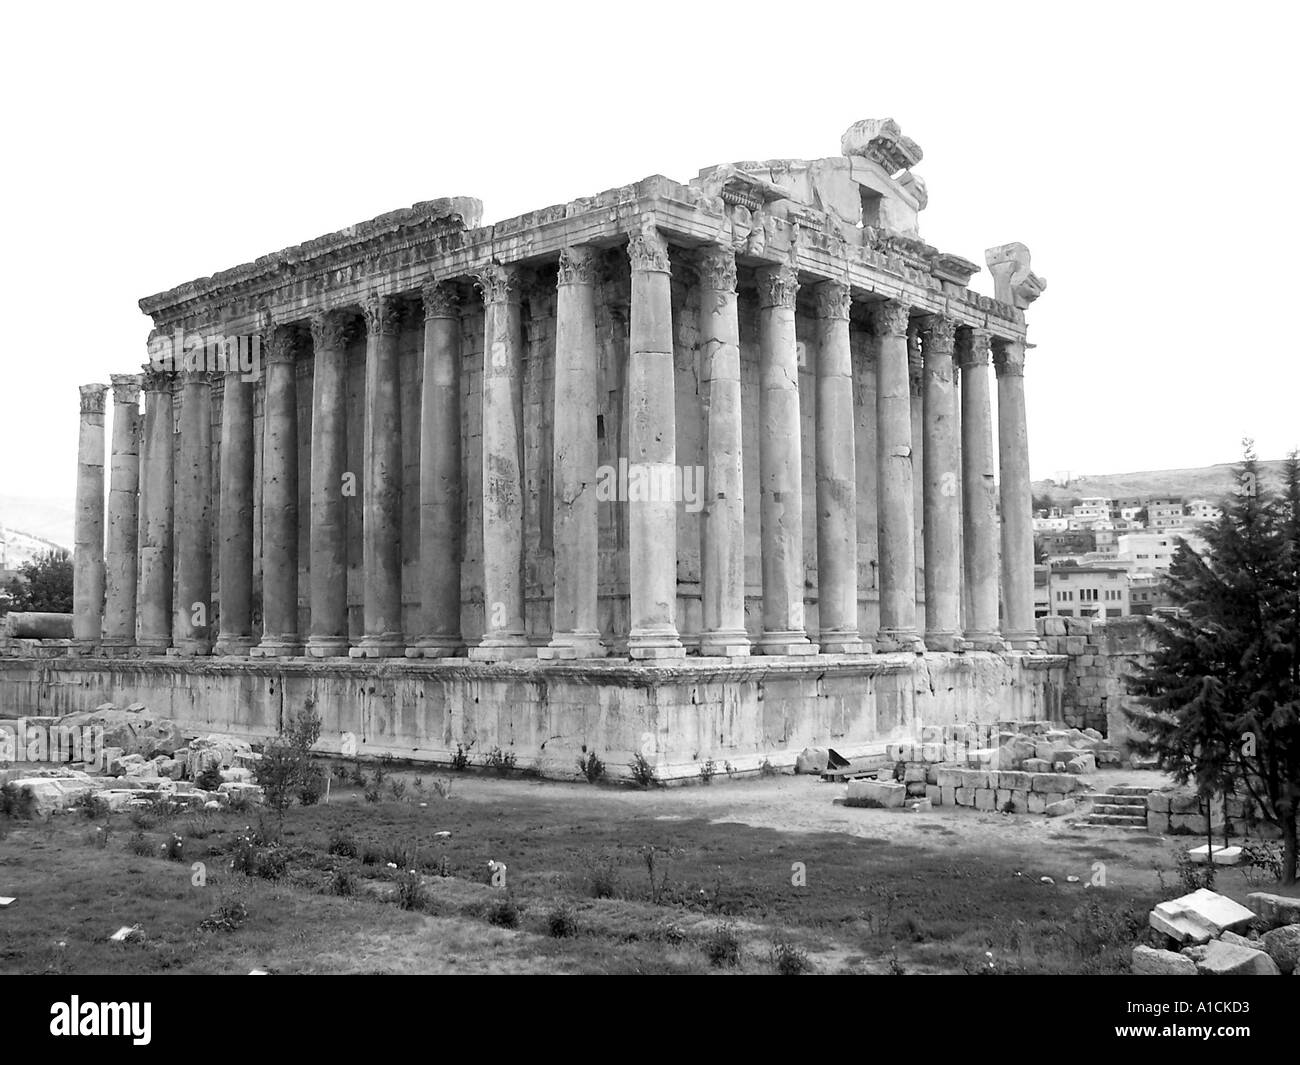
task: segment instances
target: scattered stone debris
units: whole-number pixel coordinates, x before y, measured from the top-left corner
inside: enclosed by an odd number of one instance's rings
[[[1202,944],[1220,935],[1223,931],[1246,927],[1255,919],[1254,912],[1221,894],[1203,888],[1179,898],[1159,904],[1150,914],[1149,923],[1151,927],[1180,943]]]
[[[1226,866],[1235,866],[1242,860],[1242,848],[1238,846],[1221,846],[1212,848],[1208,843],[1188,850],[1188,855],[1192,862],[1199,864],[1210,864]]]
[[[1232,900],[1205,888],[1161,904],[1150,913],[1149,924],[1175,946],[1183,944],[1180,951],[1157,949],[1144,944],[1133,948],[1131,970],[1139,974],[1172,975],[1188,974],[1215,975],[1277,975],[1300,972],[1300,922],[1284,924],[1259,935],[1250,929],[1258,926],[1260,909],[1271,914],[1264,921],[1276,920],[1280,910],[1271,902],[1260,901],[1260,895],[1269,900],[1283,898],[1256,893],[1248,898],[1256,900],[1252,908],[1243,907]],[[1300,899],[1282,899],[1295,906],[1300,917]]]
[[[4,908],[13,904],[18,900],[14,897],[10,897],[0,896],[0,908]]]
[[[1289,897],[1263,892],[1257,892],[1246,895],[1246,906],[1271,928],[1300,924],[1300,897]]]
[[[133,926],[122,926],[108,938],[113,942],[136,942],[144,939],[144,933],[138,924]]]
[[[1197,975],[1196,962],[1180,953],[1140,945],[1133,948],[1130,972],[1141,975]]]

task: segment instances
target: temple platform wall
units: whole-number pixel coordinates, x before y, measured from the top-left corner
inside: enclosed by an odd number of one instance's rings
[[[626,777],[635,752],[643,752],[663,781],[695,778],[706,759],[741,772],[756,770],[764,761],[787,767],[805,746],[832,746],[849,757],[875,752],[886,743],[920,736],[920,725],[1061,719],[1068,660],[1064,655],[967,653],[877,654],[854,660],[826,657],[788,662],[758,658],[749,663],[699,659],[668,667],[605,663],[480,663],[463,660],[298,660],[0,657],[0,717],[60,715],[112,702],[121,708],[137,701],[195,731],[231,732],[256,740],[273,735],[284,716],[313,705],[324,721],[320,750],[339,754],[345,733],[355,736],[357,754],[448,764],[461,744],[477,765],[494,746],[515,754],[517,767],[555,778],[574,777],[583,750],[598,753],[612,777]]]

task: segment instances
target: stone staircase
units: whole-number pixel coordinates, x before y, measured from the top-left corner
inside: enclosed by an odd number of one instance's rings
[[[1134,831],[1147,831],[1147,795],[1154,789],[1146,786],[1116,785],[1107,789],[1105,794],[1091,796],[1092,810],[1083,823],[1092,826],[1116,828]]]

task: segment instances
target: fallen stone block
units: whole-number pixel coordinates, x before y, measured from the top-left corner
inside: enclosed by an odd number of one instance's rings
[[[900,784],[866,780],[852,780],[848,782],[847,806],[897,808],[903,807],[907,796],[905,786]],[[222,785],[223,790],[228,785]]]
[[[253,774],[250,770],[242,767],[231,767],[220,771],[221,778],[222,782],[241,783],[251,782]]]
[[[1078,774],[1093,773],[1096,771],[1096,761],[1094,756],[1089,752],[1078,754],[1067,762],[1067,771]]]
[[[1300,897],[1289,897],[1263,892],[1253,892],[1246,896],[1246,904],[1254,914],[1260,918],[1272,928],[1296,924],[1300,924]]]
[[[908,808],[913,812],[928,812],[932,810],[932,805],[929,799],[922,799],[908,803]]]
[[[1196,964],[1197,972],[1207,975],[1279,975],[1279,969],[1270,956],[1261,950],[1244,947],[1218,940],[1208,943],[1205,953]]]
[[[1180,942],[1203,943],[1227,930],[1235,930],[1249,925],[1256,915],[1251,910],[1218,893],[1203,888],[1181,897],[1161,903],[1152,910],[1149,917],[1150,926]]]
[[[907,795],[912,798],[924,797],[928,785],[922,782],[911,782],[905,784]]]
[[[1272,959],[1282,973],[1287,974],[1300,970],[1300,923],[1270,930],[1263,935],[1260,946]]]
[[[1074,811],[1075,805],[1073,800],[1063,798],[1054,802],[1050,802],[1045,806],[1044,813],[1049,817],[1056,817],[1068,815]]]
[[[228,782],[220,784],[218,794],[226,796],[229,801],[245,801],[255,803],[261,803],[264,798],[263,788],[255,784],[239,782]],[[195,793],[198,798],[203,793]]]
[[[87,778],[53,777],[21,777],[8,783],[20,793],[25,791],[31,795],[33,813],[39,816],[45,816],[64,809],[96,790],[96,784]]]
[[[1218,937],[1221,941],[1253,949],[1264,949],[1261,945],[1260,941],[1253,940],[1229,930],[1224,932]]]
[[[1142,975],[1197,975],[1196,963],[1192,959],[1171,951],[1157,949],[1142,945],[1133,947],[1131,966],[1131,973]]]
[[[1242,849],[1237,846],[1221,846],[1211,849],[1209,844],[1204,844],[1187,851],[1192,862],[1199,864],[1207,864],[1211,862],[1216,865],[1229,866],[1237,865],[1241,861]]]
[[[1051,768],[1051,764],[1049,760],[1038,758],[1026,759],[1022,764],[1022,770],[1028,773],[1043,773],[1050,772]]]

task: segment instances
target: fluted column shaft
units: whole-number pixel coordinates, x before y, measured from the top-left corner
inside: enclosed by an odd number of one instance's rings
[[[419,560],[421,608],[421,635],[407,651],[408,657],[451,657],[465,648],[461,630],[461,568],[463,556],[460,372],[461,348],[459,303],[455,288],[446,284],[426,284],[422,290],[424,317],[423,379],[421,406],[420,486],[420,537]]]
[[[174,485],[174,405],[170,374],[154,371],[145,373],[145,411],[140,463],[140,528],[139,573],[137,592],[137,646],[143,652],[164,653],[172,642]]]
[[[912,466],[911,405],[907,336],[909,305],[897,300],[887,300],[873,308],[873,327],[878,340],[877,365],[878,503],[880,611],[880,630],[877,640],[877,650],[918,650],[921,645],[917,634],[913,470]]]
[[[1016,649],[1030,649],[1037,646],[1033,604],[1033,572],[1032,490],[1030,477],[1024,385],[1025,344],[998,338],[993,341],[994,363],[998,384],[999,477],[1001,529],[1002,627],[1003,638]]]
[[[918,633],[926,630],[925,575],[926,567],[924,537],[924,456],[927,444],[924,426],[924,394],[923,361],[918,323],[914,319],[909,323],[908,342],[912,469],[914,553],[914,579],[916,610],[916,625]]]
[[[707,385],[704,530],[701,563],[703,629],[700,639],[701,655],[737,657],[751,653],[745,625],[745,545],[740,357],[735,255],[729,248],[710,248],[700,259],[699,330],[703,345],[702,366]]]
[[[212,443],[211,378],[207,369],[187,370],[180,374],[182,388],[176,508],[176,554],[177,561],[173,652],[184,655],[208,655],[213,647],[212,629],[211,474]]]
[[[760,423],[761,555],[763,579],[763,634],[758,643],[759,653],[780,655],[815,654],[818,648],[806,636],[804,610],[805,568],[803,546],[801,434],[798,360],[795,330],[795,302],[798,288],[796,271],[788,266],[769,266],[756,271],[759,305],[760,377],[759,419]]]
[[[80,385],[80,407],[73,564],[73,633],[81,651],[89,652],[99,644],[102,634],[105,585],[104,545],[105,443],[104,423],[106,384]]]
[[[819,643],[823,653],[867,653],[871,648],[860,639],[858,629],[858,533],[853,376],[849,331],[850,288],[842,283],[827,280],[816,287],[816,305],[819,322],[816,407],[816,470]]]
[[[685,654],[676,627],[677,558],[675,486],[677,482],[674,351],[671,300],[671,269],[667,244],[659,230],[649,227],[629,238],[628,251],[631,269],[630,346],[627,380],[629,420],[628,432],[630,611],[629,656],[635,659],[676,659]]]
[[[132,647],[135,641],[139,517],[138,502],[140,467],[139,449],[140,419],[139,413],[140,375],[113,375],[111,379],[114,399],[107,547],[105,615],[103,629],[103,645],[106,650]]]
[[[596,334],[595,278],[597,251],[585,246],[561,250],[557,282],[553,449],[553,534],[554,556],[553,633],[549,646],[538,650],[541,658],[603,658],[607,651],[600,638],[597,608],[598,524],[595,488],[598,460],[596,429],[599,364]]]
[[[228,353],[223,380],[218,510],[218,554],[219,602],[218,634],[214,652],[219,655],[247,655],[256,642],[253,632],[253,532],[254,490],[253,379],[240,367],[241,360]],[[262,344],[259,335],[236,338],[236,344]],[[261,366],[260,350],[254,365]]]
[[[961,373],[963,554],[968,607],[965,640],[976,649],[1000,650],[1003,645],[998,633],[998,556],[991,406],[988,374],[990,335],[985,329],[960,329],[958,336],[957,358]]]
[[[923,457],[925,628],[925,646],[932,651],[954,651],[960,647],[961,611],[960,569],[961,539],[959,496],[961,482],[958,447],[959,425],[953,357],[955,334],[954,320],[934,314],[923,321],[923,417],[925,444]]]
[[[262,508],[263,636],[251,653],[260,657],[291,657],[303,654],[303,646],[299,628],[298,599],[298,440],[296,357],[298,338],[290,328],[278,325],[271,331],[266,346],[264,425],[262,469]]]
[[[518,268],[492,263],[478,275],[484,299],[484,343],[482,384],[483,586],[485,622],[483,638],[470,652],[470,657],[483,660],[499,660],[535,656],[536,651],[526,636],[523,572],[524,517],[522,379],[522,332]]]

